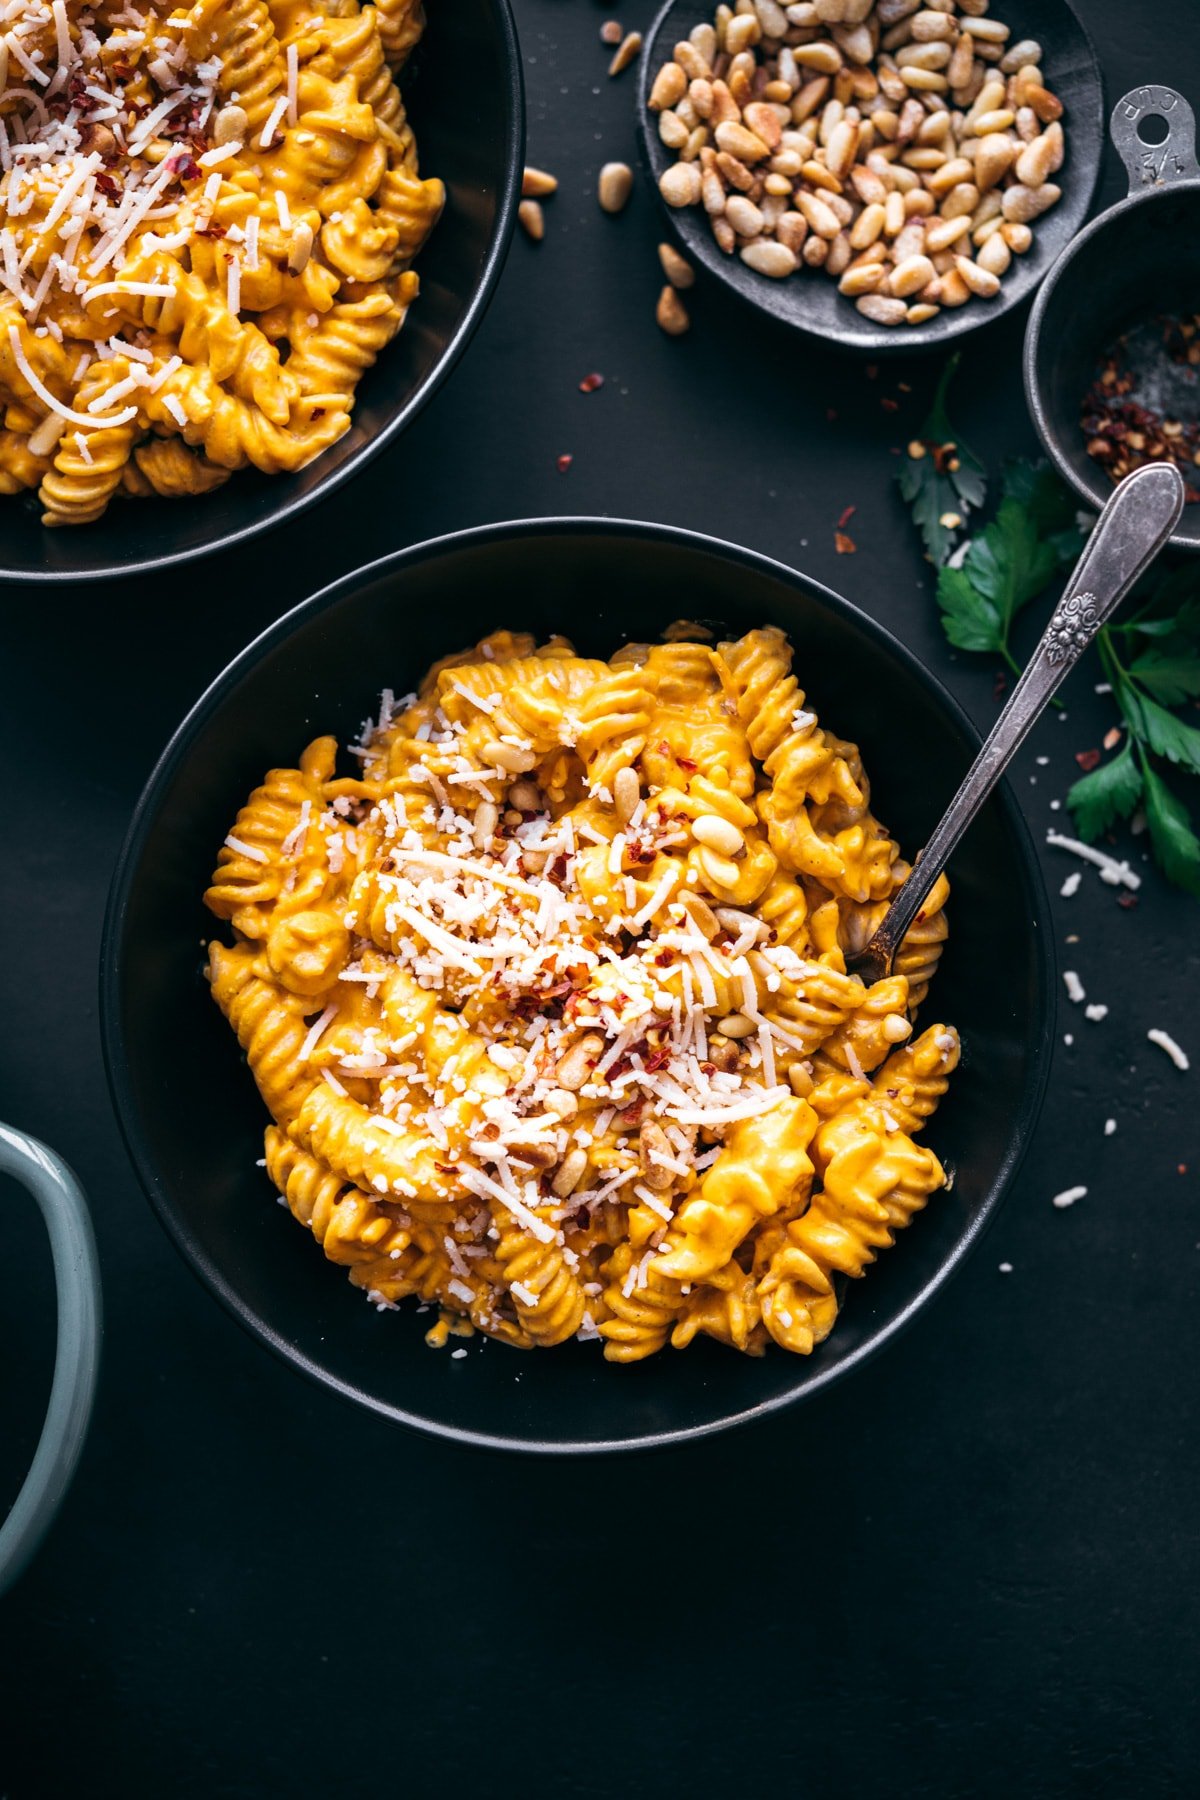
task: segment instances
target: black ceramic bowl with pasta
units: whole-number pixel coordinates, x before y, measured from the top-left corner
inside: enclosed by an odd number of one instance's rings
[[[876,809],[907,851],[921,846],[978,747],[972,727],[931,675],[885,630],[835,594],[758,555],[672,528],[604,520],[560,520],[484,527],[403,551],[345,578],[285,616],[238,657],[198,703],[169,744],[140,801],[113,882],[102,959],[103,1038],[112,1091],[129,1150],[157,1214],[192,1267],[244,1325],[299,1370],[394,1421],[463,1442],[536,1451],[603,1451],[668,1443],[759,1417],[827,1386],[887,1342],[924,1307],[977,1240],[1013,1175],[1036,1120],[1050,1051],[1048,910],[1029,836],[1007,788],[990,800],[952,864],[951,937],[936,978],[937,1012],[961,1030],[965,1057],[927,1136],[955,1177],[861,1281],[851,1283],[833,1334],[807,1359],[771,1347],[763,1357],[746,1357],[707,1339],[629,1367],[605,1362],[594,1342],[526,1354],[476,1336],[461,1359],[427,1348],[414,1303],[379,1314],[279,1204],[258,1162],[266,1113],[228,1027],[204,986],[200,942],[214,927],[200,900],[231,817],[267,768],[287,764],[320,732],[351,741],[382,687],[411,688],[433,660],[503,625],[545,636],[566,630],[584,655],[608,656],[626,639],[656,636],[682,609],[724,631],[776,623],[794,640],[797,670],[826,721],[860,743]]]
[[[403,431],[453,367],[486,309],[501,271],[515,222],[524,156],[524,102],[518,43],[508,0],[444,0],[429,9],[427,27],[399,82],[417,141],[423,175],[441,177],[447,190],[445,210],[415,263],[421,290],[400,331],[358,385],[350,430],[299,474],[267,476],[245,468],[214,493],[193,499],[115,500],[93,525],[49,530],[42,525],[36,495],[0,498],[0,577],[50,582],[115,577],[158,569],[227,548],[295,518],[304,508],[331,494]]]

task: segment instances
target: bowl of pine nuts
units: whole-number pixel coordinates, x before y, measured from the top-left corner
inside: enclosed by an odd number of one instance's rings
[[[874,353],[942,344],[1026,302],[1086,220],[1100,171],[1104,101],[1096,53],[1067,0],[742,0],[712,9],[711,0],[669,0],[648,34],[641,65],[639,124],[644,155],[678,240],[688,255],[761,311],[814,337]]]

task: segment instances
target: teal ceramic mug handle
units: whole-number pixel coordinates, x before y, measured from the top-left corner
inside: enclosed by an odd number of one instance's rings
[[[90,1219],[82,1190],[67,1164],[38,1140],[0,1124],[0,1172],[12,1177],[33,1195],[43,1214],[51,1244],[57,1294],[57,1346],[50,1400],[39,1444],[26,1480],[0,1531],[0,1595],[7,1591],[34,1555],[69,1485],[86,1435],[97,1379],[101,1334],[101,1291],[98,1261]]]

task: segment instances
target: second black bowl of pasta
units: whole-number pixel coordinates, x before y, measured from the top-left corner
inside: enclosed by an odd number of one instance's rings
[[[197,0],[184,11],[153,0],[135,18],[92,16],[69,0],[55,29],[45,8],[19,8],[0,88],[9,125],[0,177],[4,279],[0,291],[0,575],[29,580],[97,579],[153,569],[232,545],[289,519],[336,488],[401,431],[455,363],[498,280],[516,214],[525,126],[518,47],[507,0],[437,0],[426,21],[421,0],[317,0],[302,9],[260,0]],[[45,100],[30,80],[22,39],[55,69]]]
[[[1026,830],[1006,790],[991,800],[910,937],[891,977],[870,987],[845,973],[975,751],[974,732],[930,675],[879,626],[831,592],[747,551],[660,526],[570,520],[483,528],[402,552],[345,579],[282,619],[235,661],[179,729],[143,796],[114,880],[102,965],[103,1030],[112,1088],[129,1147],[158,1214],[193,1266],[248,1328],[310,1376],[402,1423],[469,1442],[537,1450],[603,1450],[668,1442],[757,1417],[826,1385],[888,1340],[928,1300],[975,1241],[1013,1174],[1035,1121],[1048,1061],[1047,908]]]

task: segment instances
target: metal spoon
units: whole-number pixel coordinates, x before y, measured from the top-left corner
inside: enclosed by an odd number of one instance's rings
[[[869,983],[889,975],[896,951],[954,850],[1048,703],[1102,625],[1112,617],[1125,595],[1165,544],[1179,520],[1185,503],[1184,483],[1174,464],[1149,464],[1127,475],[1109,498],[1068,585],[1026,669],[942,819],[866,947],[847,959],[847,969]]]

